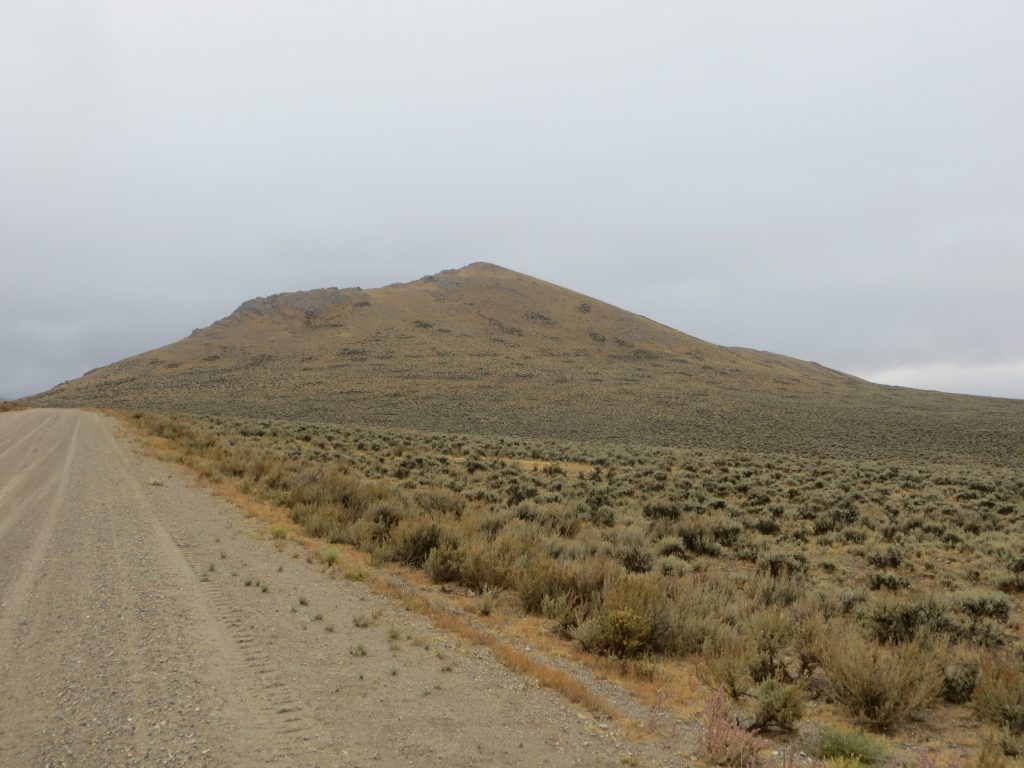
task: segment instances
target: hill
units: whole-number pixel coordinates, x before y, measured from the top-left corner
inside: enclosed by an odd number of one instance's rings
[[[498,266],[478,263],[406,283],[368,290],[331,288],[252,299],[228,316],[176,343],[97,369],[29,400],[38,405],[101,406],[169,412],[333,422],[434,431],[801,453],[820,456],[966,458],[1001,464],[1024,460],[1024,401],[951,395],[876,385],[815,364],[765,352],[717,346],[595,299]]]

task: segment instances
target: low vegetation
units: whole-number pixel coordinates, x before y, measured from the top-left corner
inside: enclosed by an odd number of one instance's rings
[[[774,354],[718,346],[552,284],[491,265],[477,264],[411,282],[376,289],[316,290],[247,301],[231,315],[175,343],[93,371],[32,398],[33,405],[90,406],[252,418],[309,419],[392,428],[539,438],[702,448],[710,452],[783,451],[824,460],[977,461],[1013,468],[1024,462],[1024,403],[1018,400],[972,397],[881,386],[818,365]],[[769,535],[774,524],[770,514],[760,520],[760,531]]]
[[[365,550],[378,562],[422,568],[433,580],[462,586],[490,614],[499,594],[547,621],[550,631],[594,653],[626,659],[637,657],[693,658],[705,683],[746,712],[743,727],[751,731],[783,731],[796,727],[811,701],[826,702],[856,726],[889,733],[947,707],[969,704],[979,720],[1009,733],[1008,750],[1024,727],[1024,686],[1021,682],[1021,596],[1012,579],[1024,572],[1024,477],[1014,470],[983,464],[907,463],[526,440],[380,430],[265,420],[174,418],[137,413],[133,421],[175,450],[179,459],[210,478],[233,480],[246,492],[286,508],[292,520],[312,535]],[[320,555],[330,565],[339,553],[328,545]],[[827,748],[837,757],[871,759]]]
[[[855,730],[831,727],[824,727],[819,732],[815,746],[816,756],[825,759],[842,759],[854,761],[858,764],[868,766],[881,764],[886,757],[886,749],[881,742],[867,734]]]

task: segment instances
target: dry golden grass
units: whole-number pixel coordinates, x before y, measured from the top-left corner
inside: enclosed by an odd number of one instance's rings
[[[504,665],[528,676],[572,701],[585,707],[591,711],[621,722],[626,722],[619,711],[609,702],[589,689],[567,673],[526,654],[499,637],[472,624],[466,620],[450,612],[420,592],[397,588],[393,583],[375,579],[372,583],[378,591],[391,597],[417,613],[428,617],[439,628],[491,650]]]

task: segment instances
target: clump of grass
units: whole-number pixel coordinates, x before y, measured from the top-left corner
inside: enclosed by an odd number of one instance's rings
[[[320,559],[330,567],[335,566],[340,554],[337,548],[331,547],[325,547],[320,552]]]
[[[856,730],[824,726],[819,731],[814,746],[817,757],[824,759],[841,759],[854,760],[863,765],[879,765],[885,760],[887,750],[882,742],[862,732]]]
[[[492,614],[495,609],[499,590],[492,588],[485,588],[476,600],[476,605],[479,612],[484,616],[488,616]]]
[[[271,527],[271,535],[274,540],[284,540],[288,538],[289,532],[288,527],[281,525],[276,525]]]
[[[352,581],[362,581],[366,579],[368,574],[367,570],[361,566],[358,566],[347,570],[343,573],[343,577],[347,580]]]

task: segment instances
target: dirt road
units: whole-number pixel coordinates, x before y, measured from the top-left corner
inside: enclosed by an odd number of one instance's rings
[[[235,508],[190,484],[174,467],[136,454],[115,433],[116,423],[98,415],[73,411],[37,410],[0,415],[0,766],[129,766],[172,765],[245,766],[524,766],[677,764],[676,757],[626,743],[608,726],[494,661],[488,652],[449,637],[360,584],[326,577],[290,547],[277,547]]]

